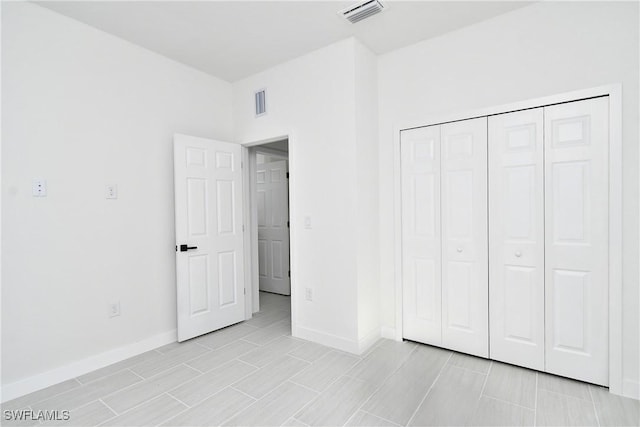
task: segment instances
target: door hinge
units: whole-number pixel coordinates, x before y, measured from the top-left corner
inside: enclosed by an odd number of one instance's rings
[[[243,292],[246,296],[246,288],[245,289],[244,287]]]
[[[245,231],[245,227],[243,223],[242,228],[243,233]]]
[[[287,227],[290,228],[290,221],[287,221]]]
[[[176,244],[175,249],[177,253],[178,249],[177,245]]]
[[[290,175],[289,176],[289,172],[286,173],[286,178],[288,179]]]
[[[291,272],[289,269],[288,273],[288,277],[291,277]]]

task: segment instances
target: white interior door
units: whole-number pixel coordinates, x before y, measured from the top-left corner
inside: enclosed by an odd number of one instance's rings
[[[455,350],[488,358],[488,270],[487,223],[487,117],[474,119],[454,122],[441,125],[441,155],[442,183],[441,187],[442,259],[442,341],[444,346]]]
[[[242,196],[241,145],[176,134],[174,138],[174,163],[175,197],[177,294],[178,341],[183,341],[244,320],[244,296]]]
[[[257,185],[258,239],[259,274],[259,286],[260,290],[286,295],[290,295],[290,283],[289,270],[290,256],[289,252],[288,199],[287,160],[281,160],[273,162],[258,164],[256,173]]]
[[[602,385],[608,385],[608,127],[608,98],[604,97],[545,107],[545,218],[546,356],[546,371]]]
[[[489,116],[489,266],[490,357],[494,359],[538,370],[544,370],[544,243],[543,108]]]
[[[402,202],[403,322],[403,336],[412,340],[441,346],[441,256],[440,221],[440,126],[431,126],[401,132]]]

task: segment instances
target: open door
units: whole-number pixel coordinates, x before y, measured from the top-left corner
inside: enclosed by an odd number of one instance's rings
[[[177,300],[178,341],[183,341],[244,320],[243,222],[241,156],[241,145],[177,134],[174,137],[174,156]]]
[[[287,165],[287,160],[279,160],[267,163],[258,164],[256,172],[257,188],[259,283],[260,290],[285,295],[291,295],[290,286],[289,267],[290,263],[289,248],[289,221]]]

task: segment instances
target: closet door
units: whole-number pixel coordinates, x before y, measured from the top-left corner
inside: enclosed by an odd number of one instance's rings
[[[437,345],[441,345],[441,271],[440,206],[440,126],[431,126],[401,132],[402,206],[403,309],[403,336],[411,340]]]
[[[545,251],[546,371],[602,385],[608,385],[608,97],[545,107],[545,204],[546,222]]]
[[[441,196],[442,228],[442,341],[444,347],[488,358],[488,290],[487,205],[487,117],[441,124],[442,176]]]
[[[544,370],[544,201],[543,152],[543,108],[528,110],[489,117],[489,270],[490,356],[494,359],[538,370]]]

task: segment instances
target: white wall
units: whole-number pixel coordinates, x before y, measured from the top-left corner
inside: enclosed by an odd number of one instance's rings
[[[354,114],[356,130],[356,181],[357,215],[356,220],[357,234],[358,336],[361,348],[365,348],[380,336],[380,312],[379,293],[378,204],[379,200],[378,181],[378,101],[377,78],[377,57],[361,43],[355,40],[354,45],[355,73],[355,110]]]
[[[380,124],[380,227],[381,291],[383,327],[395,328],[394,293],[394,238],[394,200],[393,129],[404,122],[435,114],[452,113],[497,105],[612,83],[623,83],[623,322],[623,369],[625,393],[637,396],[639,379],[638,320],[638,258],[638,140],[639,43],[638,3],[590,2],[540,2],[481,23],[383,55],[379,58]]]
[[[377,175],[375,136],[362,135],[374,148],[365,153],[370,162],[357,162],[358,146],[356,123],[356,91],[354,81],[356,74],[356,50],[364,49],[353,39],[347,39],[262,72],[234,84],[234,121],[237,141],[252,142],[289,134],[292,277],[294,305],[294,335],[309,339],[349,351],[360,352],[360,326],[358,321],[359,249],[366,241],[361,238],[358,206],[376,205],[376,196],[369,192],[360,199],[357,190],[362,185],[359,179]],[[253,91],[267,87],[267,114],[257,118],[253,115]],[[313,302],[305,301],[304,288],[312,288]],[[359,67],[366,67],[366,52],[360,51]],[[311,217],[311,229],[304,228],[304,216]],[[367,112],[362,120],[363,125],[371,120],[371,113]],[[363,255],[363,265],[372,263],[368,255]],[[375,88],[372,76],[366,86]],[[371,230],[375,221],[364,226]],[[359,99],[370,100],[364,93]]]
[[[3,2],[2,37],[2,181],[2,266],[2,378],[5,395],[20,389],[20,381],[93,356],[154,337],[176,338],[172,133],[177,132],[221,139],[232,138],[232,85],[30,3]],[[49,186],[47,198],[31,197],[31,179],[43,177]],[[111,319],[106,315],[109,302],[120,301],[122,316]],[[118,184],[118,200],[105,200],[105,184]]]

